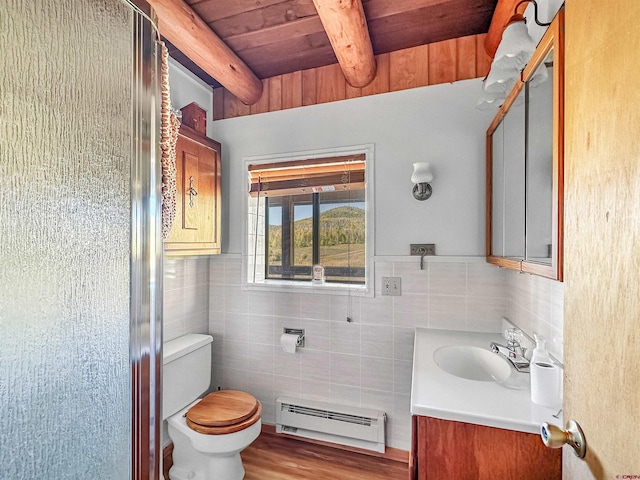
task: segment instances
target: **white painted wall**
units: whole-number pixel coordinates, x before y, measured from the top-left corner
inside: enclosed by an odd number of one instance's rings
[[[212,137],[213,127],[213,93],[211,87],[190,72],[180,64],[171,58],[169,58],[169,79],[171,103],[173,108],[178,110],[195,101],[202,108],[207,111],[206,119],[207,121],[207,136]]]
[[[275,112],[216,121],[213,125],[213,138],[222,143],[223,193],[223,253],[242,253],[242,206],[245,201],[245,173],[242,167],[242,157],[373,143],[375,147],[375,255],[407,255],[410,243],[436,243],[437,255],[484,255],[485,155],[485,131],[495,113],[476,110],[475,105],[481,90],[480,79],[476,79]],[[416,201],[411,194],[412,162],[429,161],[434,169],[433,196],[425,202]]]

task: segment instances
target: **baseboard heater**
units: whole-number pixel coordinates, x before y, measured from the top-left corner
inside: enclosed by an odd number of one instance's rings
[[[385,453],[385,428],[386,416],[384,412],[357,407],[341,405],[284,396],[276,399],[276,432],[365,449]]]

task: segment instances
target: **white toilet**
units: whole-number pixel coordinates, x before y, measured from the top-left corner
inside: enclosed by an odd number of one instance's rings
[[[167,419],[169,435],[173,442],[173,464],[169,473],[171,480],[240,480],[245,477],[240,452],[252,443],[261,432],[261,405],[251,394],[232,390],[223,390],[211,393],[203,398],[198,399],[209,387],[211,375],[211,335],[189,334],[163,344],[163,419]]]

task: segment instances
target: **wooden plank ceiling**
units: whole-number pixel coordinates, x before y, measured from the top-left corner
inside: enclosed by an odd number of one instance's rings
[[[337,60],[318,16],[312,0],[185,0],[191,7],[228,46],[239,56],[260,79],[302,70],[334,64]],[[374,52],[377,55],[444,40],[487,32],[498,0],[362,0]],[[216,87],[221,85],[191,61],[171,44],[167,43],[171,56],[192,71],[210,85]]]

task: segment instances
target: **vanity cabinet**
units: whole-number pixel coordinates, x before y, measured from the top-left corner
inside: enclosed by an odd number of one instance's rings
[[[550,449],[545,447],[538,435],[460,422],[415,415],[413,419],[413,435],[411,480],[469,479],[478,480],[510,479],[527,480],[561,480],[562,460],[561,449]]]
[[[221,160],[221,148],[220,144],[183,123],[180,128],[176,149],[176,185],[177,189],[176,202],[176,214],[172,228],[164,243],[164,250],[167,255],[186,255],[219,254],[221,249],[221,234],[220,230],[221,216],[220,168]]]
[[[487,132],[487,178],[486,254],[488,262],[499,266],[547,277],[562,281],[563,275],[563,165],[564,143],[563,133],[564,77],[564,10],[561,9],[539,44],[529,63],[492,122]]]

